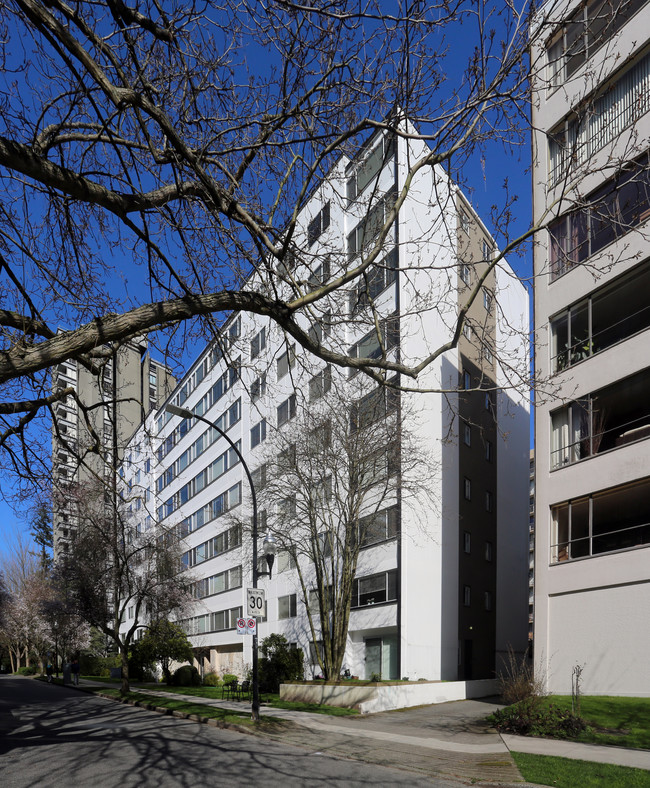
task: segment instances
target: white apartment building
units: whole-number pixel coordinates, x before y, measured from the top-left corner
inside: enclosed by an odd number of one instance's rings
[[[552,221],[535,248],[536,374],[555,395],[539,397],[536,410],[535,491],[536,528],[535,605],[535,656],[552,692],[570,693],[573,666],[583,665],[582,690],[590,694],[650,696],[650,629],[647,624],[650,601],[650,403],[647,394],[650,377],[649,336],[650,249],[647,230],[650,213],[650,4],[641,0],[547,2],[540,7],[532,32],[534,160],[534,219],[539,222],[549,210]]]
[[[407,481],[414,492],[405,502],[398,473],[374,521],[373,537],[360,549],[344,666],[360,677],[447,679],[493,678],[499,659],[509,646],[523,654],[527,641],[529,414],[526,394],[512,385],[512,379],[527,370],[528,297],[527,292],[504,261],[484,279],[457,347],[437,357],[417,381],[426,394],[403,393],[384,401],[400,402],[401,419],[430,457],[432,473]],[[496,250],[489,232],[442,169],[428,167],[417,171],[408,197],[384,244],[384,252],[367,276],[325,298],[304,317],[323,345],[361,357],[378,357],[381,351],[370,306],[382,325],[386,353],[405,363],[424,357],[452,338],[458,313]],[[151,431],[156,463],[154,470],[157,520],[167,527],[177,527],[185,542],[183,561],[196,580],[196,605],[184,622],[205,671],[242,673],[251,660],[251,637],[237,635],[234,624],[242,612],[243,589],[251,584],[250,533],[244,526],[252,514],[248,484],[239,461],[224,439],[200,421],[189,423],[160,409],[134,439],[143,445],[145,431]],[[279,439],[297,416],[331,397],[335,389],[349,392],[343,407],[358,414],[377,387],[369,378],[307,356],[269,319],[244,313],[231,316],[218,341],[203,351],[169,399],[217,423],[241,448],[260,488],[278,455]],[[295,270],[287,272],[305,292],[351,266],[373,244],[411,164],[427,152],[424,143],[376,134],[352,161],[342,157],[301,208]],[[288,553],[279,552],[272,579],[261,578],[267,597],[266,619],[259,624],[259,639],[277,631],[304,650],[307,678],[320,673],[297,574]]]

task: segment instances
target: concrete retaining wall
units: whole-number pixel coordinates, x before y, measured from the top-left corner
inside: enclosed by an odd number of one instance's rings
[[[361,685],[341,683],[332,685],[322,684],[282,684],[280,688],[280,696],[282,700],[303,702],[352,708],[357,708],[363,713],[372,713],[429,704],[483,697],[498,694],[498,680],[485,680],[446,682],[419,682],[395,684],[371,684]]]

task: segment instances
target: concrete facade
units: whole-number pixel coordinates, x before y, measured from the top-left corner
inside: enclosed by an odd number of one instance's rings
[[[650,696],[650,630],[646,625],[650,599],[650,442],[650,409],[647,404],[648,360],[648,189],[647,153],[650,146],[648,105],[650,4],[628,0],[613,13],[609,3],[547,2],[541,7],[532,31],[534,160],[533,189],[535,222],[552,216],[548,231],[541,232],[535,250],[535,284],[536,373],[552,396],[539,396],[536,409],[535,492],[535,660],[553,692],[570,693],[573,666],[583,665],[582,688],[585,693]]]
[[[417,379],[426,394],[402,393],[399,398],[399,429],[412,433],[428,456],[430,475],[391,478],[376,515],[385,521],[385,533],[360,550],[344,666],[355,676],[443,680],[491,678],[509,645],[522,653],[526,646],[526,611],[528,468],[528,408],[524,394],[514,388],[511,370],[527,369],[528,293],[504,261],[481,283],[487,260],[497,252],[493,239],[464,197],[441,169],[428,167],[417,171],[409,195],[386,239],[384,254],[363,285],[358,281],[320,301],[308,316],[324,345],[365,356],[373,353],[373,318],[390,321],[397,338],[387,339],[389,356],[405,363],[422,359],[452,338],[459,310],[478,286],[459,345],[438,356]],[[251,659],[251,637],[237,635],[233,628],[242,611],[243,588],[250,585],[250,497],[245,475],[222,438],[214,441],[204,423],[188,424],[162,411],[151,415],[138,441],[142,446],[151,433],[157,520],[165,527],[176,528],[186,543],[185,563],[199,584],[201,598],[184,623],[203,669],[243,674]],[[170,397],[171,402],[217,421],[240,446],[258,484],[271,473],[292,420],[326,407],[337,390],[346,415],[376,389],[372,381],[305,356],[270,320],[238,313],[227,322],[218,341],[203,352]],[[425,143],[376,135],[354,160],[341,159],[302,207],[296,243],[302,254],[293,275],[297,285],[326,282],[353,264],[372,227],[367,218],[387,209],[404,184],[408,167],[426,153]],[[298,577],[287,553],[277,557],[273,578],[260,581],[267,594],[266,620],[259,623],[259,639],[278,632],[305,651],[307,679],[319,673]],[[271,526],[282,507],[280,502],[262,518]],[[407,465],[399,447],[397,462]]]
[[[166,365],[152,359],[147,350],[146,341],[126,343],[113,354],[109,354],[99,373],[95,374],[74,360],[69,360],[57,366],[53,374],[53,389],[73,387],[79,402],[72,395],[56,405],[52,436],[53,518],[53,536],[55,557],[65,554],[78,525],[76,511],[66,492],[93,481],[108,482],[113,467],[112,450],[116,446],[118,464],[123,462],[126,447],[135,432],[140,428],[146,415],[168,397],[175,385],[175,380]],[[85,413],[80,406],[79,401],[86,408]],[[98,450],[92,449],[97,440]]]

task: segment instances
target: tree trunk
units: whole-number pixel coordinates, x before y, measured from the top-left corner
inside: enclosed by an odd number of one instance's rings
[[[130,692],[129,674],[128,655],[128,649],[120,647],[122,678],[121,688],[120,690],[121,694],[126,694]]]

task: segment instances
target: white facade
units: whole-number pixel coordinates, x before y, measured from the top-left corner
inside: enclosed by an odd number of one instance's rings
[[[583,665],[582,690],[589,694],[650,696],[650,629],[647,625],[650,597],[650,415],[647,396],[648,370],[648,211],[650,207],[647,158],[650,141],[650,119],[648,111],[650,4],[629,0],[612,15],[609,4],[548,1],[540,10],[533,34],[532,61],[536,66],[533,118],[535,163],[533,188],[535,221],[542,220],[547,209],[559,219],[540,235],[535,253],[536,368],[539,379],[547,382],[553,397],[540,396],[536,410],[535,491],[535,656],[552,692],[569,693],[573,666]],[[583,46],[567,49],[570,41],[580,40]]]
[[[525,377],[528,316],[527,293],[504,261],[499,263],[468,313],[472,324],[455,347],[432,361],[416,384],[429,393],[402,393],[403,422],[430,456],[432,474],[396,484],[381,506],[386,513],[386,538],[361,550],[356,575],[361,580],[350,617],[345,665],[353,675],[437,679],[492,678],[501,653],[511,644],[518,652],[525,650],[527,601],[528,409],[525,396],[513,389],[509,366],[498,363],[500,354]],[[233,626],[242,609],[243,589],[250,584],[249,532],[240,526],[251,514],[249,490],[244,472],[222,438],[205,448],[209,428],[199,421],[189,426],[161,411],[150,419],[159,461],[154,471],[159,521],[178,527],[187,544],[186,562],[201,585],[201,598],[186,624],[195,649],[204,649],[204,669],[241,674],[251,661],[251,637],[237,635]],[[452,338],[459,307],[495,249],[488,232],[441,169],[427,167],[418,171],[368,287],[380,318],[397,317],[400,339],[387,352],[405,363],[421,359]],[[231,317],[219,343],[205,349],[169,400],[219,423],[240,446],[258,484],[262,464],[273,462],[274,440],[292,418],[296,405],[317,408],[310,385],[349,389],[349,404],[374,388],[372,381],[305,356],[299,348],[291,361],[292,340],[265,318],[244,313]],[[303,254],[294,274],[296,282],[319,282],[356,263],[356,248],[375,227],[367,221],[365,238],[358,229],[369,212],[383,221],[393,188],[400,191],[409,165],[425,154],[424,144],[398,139],[394,147],[378,135],[352,163],[342,158],[303,207],[296,242]],[[278,631],[304,650],[307,678],[321,671],[310,656],[310,639],[298,577],[286,554],[280,554],[271,580],[260,580],[267,593],[267,619],[259,624],[259,638]],[[323,345],[346,352],[356,344],[360,358],[372,353],[371,322],[358,281],[324,299],[304,322],[320,321]],[[421,491],[401,501],[406,484]],[[376,592],[372,598],[362,591],[366,579]]]

